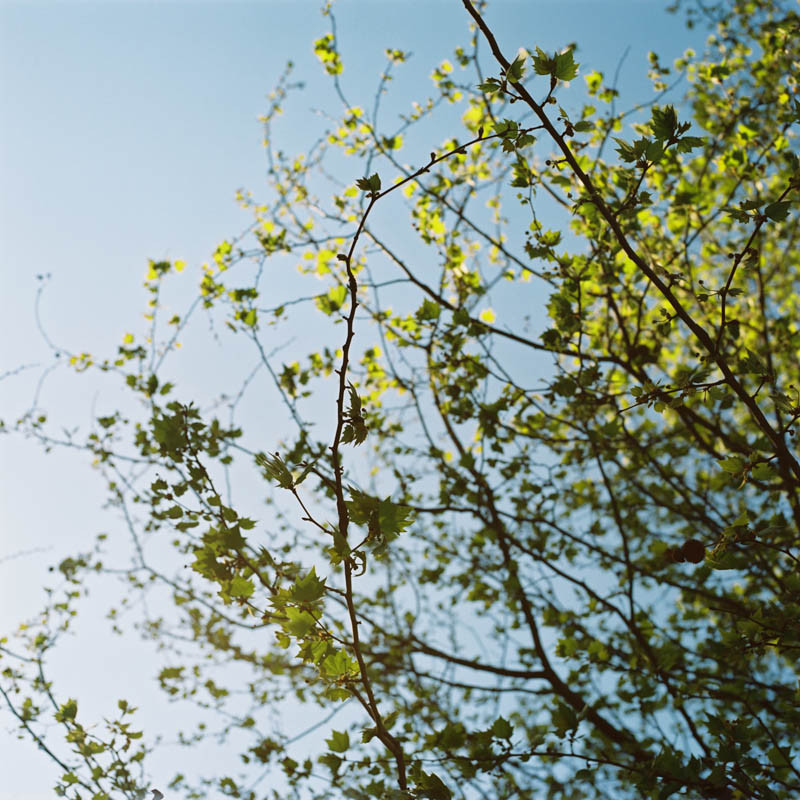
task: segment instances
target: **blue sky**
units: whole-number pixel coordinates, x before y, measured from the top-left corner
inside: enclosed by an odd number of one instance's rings
[[[233,200],[237,188],[263,191],[264,163],[258,114],[288,58],[308,87],[288,104],[281,134],[291,150],[313,140],[322,121],[308,109],[337,109],[312,52],[312,41],[329,29],[316,0],[264,1],[259,3],[211,2],[0,3],[0,268],[4,285],[0,297],[0,374],[22,364],[47,363],[48,351],[35,326],[34,305],[38,274],[52,274],[41,308],[44,325],[58,343],[71,351],[110,351],[127,331],[139,329],[146,299],[142,286],[148,258],[185,259],[192,268],[207,260],[217,243],[240,232],[250,221]],[[40,606],[48,566],[115,524],[113,516],[101,510],[103,487],[80,453],[56,452],[46,456],[31,443],[7,435],[0,442],[4,480],[0,488],[0,637]],[[487,17],[508,55],[521,46],[555,49],[576,41],[583,73],[596,69],[612,74],[626,48],[631,48],[620,75],[621,108],[653,97],[646,75],[648,50],[656,50],[666,63],[703,40],[654,0],[555,2],[494,0]],[[354,103],[369,105],[386,46],[414,53],[386,106],[386,114],[406,112],[410,98],[428,94],[430,70],[466,39],[466,15],[459,0],[341,0],[335,5],[341,49],[345,58],[344,84]],[[15,765],[0,784],[0,800],[50,798],[55,769],[29,743],[13,744],[3,754]],[[88,394],[84,384],[56,376],[47,385],[41,401],[69,425],[85,425],[104,397],[102,388]],[[96,608],[61,662],[67,692],[86,693],[85,666],[106,647],[102,615]],[[10,423],[29,406],[39,372],[33,368],[0,383],[0,417]],[[126,697],[129,685],[150,677],[135,640],[108,644],[120,664],[143,664],[124,679]],[[104,702],[123,695],[113,683],[101,686],[95,675],[92,684],[99,716]],[[0,710],[0,731],[11,730],[11,718]]]

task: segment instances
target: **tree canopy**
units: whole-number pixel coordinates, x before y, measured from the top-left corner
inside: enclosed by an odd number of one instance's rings
[[[651,54],[652,103],[627,109],[608,75],[580,70],[576,49],[500,51],[480,2],[464,0],[452,10],[470,24],[469,41],[433,71],[434,94],[397,122],[380,113],[408,54],[389,49],[371,110],[351,104],[340,79],[348,54],[339,51],[335,26],[313,46],[342,108],[306,154],[281,147],[280,115],[295,88],[289,65],[263,118],[269,167],[267,196],[240,195],[253,223],[242,236],[221,243],[201,272],[197,296],[184,314],[168,312],[163,293],[193,272],[178,261],[149,264],[147,328],[106,355],[57,353],[77,371],[102,371],[122,382],[131,407],[100,417],[84,439],[61,440],[37,407],[16,426],[48,447],[79,445],[94,459],[131,550],[126,568],[105,564],[106,538],[62,561],[44,614],[2,643],[2,694],[24,734],[64,768],[57,793],[68,798],[140,798],[152,787],[146,759],[154,741],[136,726],[135,697],[119,701],[118,715],[97,726],[47,671],[47,657],[84,603],[84,590],[104,572],[121,578],[127,606],[154,592],[170,601],[139,626],[172,657],[157,678],[168,699],[189,701],[220,722],[226,772],[175,776],[166,797],[419,799],[484,798],[791,798],[800,795],[800,470],[796,432],[800,415],[800,168],[796,137],[800,116],[800,15],[791,1],[742,0],[675,8],[711,30],[707,50],[668,67]],[[209,410],[171,374],[172,356],[193,325],[210,324],[228,340],[232,359],[256,358],[281,405],[259,400],[263,416],[287,418],[280,442],[237,424],[236,407],[251,401],[253,375]],[[317,712],[318,751],[301,757],[264,710],[290,698]],[[299,327],[318,342],[309,353],[273,352],[280,336]],[[447,140],[420,144],[426,121],[440,114],[454,121]],[[301,292],[276,298],[277,272],[299,266]],[[184,734],[189,748],[212,733],[205,721]],[[431,154],[409,167],[411,138]],[[689,78],[685,98],[670,87],[675,73]],[[547,327],[537,329],[538,308],[546,309]],[[345,703],[352,714],[327,721]]]

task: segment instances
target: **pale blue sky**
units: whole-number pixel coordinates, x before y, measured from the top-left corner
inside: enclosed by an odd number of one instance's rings
[[[0,272],[4,283],[0,298],[0,374],[23,363],[47,362],[48,351],[34,327],[36,274],[53,273],[41,310],[49,333],[66,349],[110,351],[126,331],[139,329],[146,298],[141,286],[148,258],[182,258],[195,267],[207,259],[218,242],[239,233],[250,221],[233,200],[237,187],[262,192],[264,167],[258,116],[287,58],[295,61],[297,79],[307,81],[307,89],[288,105],[282,131],[288,150],[315,139],[320,121],[308,109],[337,109],[312,52],[312,41],[328,30],[316,0],[256,3],[0,2]],[[114,529],[114,516],[100,510],[104,489],[81,455],[62,451],[45,456],[31,443],[7,436],[0,440],[4,480],[0,486],[0,636],[42,605],[41,585],[51,580],[46,567],[89,542],[97,531]],[[494,0],[487,16],[507,54],[534,44],[549,50],[576,41],[583,73],[596,68],[611,75],[626,47],[631,47],[619,83],[624,107],[653,97],[646,75],[648,50],[657,50],[666,63],[701,40],[654,0],[559,2]],[[466,39],[467,17],[459,0],[341,0],[336,5],[340,43],[346,65],[343,81],[353,102],[368,106],[386,46],[415,53],[385,108],[388,115],[407,110],[409,98],[427,95],[430,70]],[[135,640],[108,640],[97,608],[96,618],[66,650],[62,666],[63,691],[85,697],[89,679],[98,716],[121,695],[138,701],[136,681],[153,676]],[[56,769],[27,742],[4,744],[12,719],[0,709],[0,800],[49,799]],[[72,424],[86,424],[91,414],[92,393],[65,378],[49,383],[42,402]],[[37,375],[34,370],[0,383],[0,417],[10,422],[29,405]],[[87,677],[88,653],[101,653],[122,668],[124,688]],[[150,693],[154,707],[142,712],[158,721],[157,695]]]

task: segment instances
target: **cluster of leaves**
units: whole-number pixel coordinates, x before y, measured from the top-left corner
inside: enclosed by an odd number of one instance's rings
[[[800,728],[800,472],[796,434],[800,411],[800,292],[798,262],[800,163],[797,152],[800,15],[781,0],[736,0],[702,9],[715,26],[706,58],[677,63],[688,75],[690,116],[659,100],[634,115],[635,140],[620,137],[625,119],[599,72],[585,76],[590,100],[571,112],[565,84],[580,75],[573,48],[506,60],[476,3],[462,0],[472,26],[472,44],[444,63],[432,75],[437,94],[391,131],[346,99],[335,29],[314,46],[343,106],[341,121],[306,161],[269,149],[272,202],[242,201],[254,213],[256,244],[224,243],[203,273],[200,291],[206,309],[223,315],[238,339],[255,347],[295,426],[271,457],[250,446],[241,429],[203,418],[193,405],[162,401],[173,389],[156,373],[167,368],[129,341],[107,362],[78,357],[73,366],[118,371],[149,411],[138,423],[109,415],[88,441],[137,546],[130,591],[144,591],[143,573],[170,586],[184,637],[197,645],[197,663],[161,674],[167,693],[192,700],[204,685],[223,706],[229,690],[204,682],[205,657],[248,668],[250,710],[228,729],[254,733],[240,769],[203,784],[176,777],[172,792],[259,797],[251,772],[268,767],[283,783],[261,796],[404,800],[488,797],[791,798],[800,792],[797,732]],[[311,298],[339,343],[274,371],[264,343],[287,320],[287,305],[260,307],[264,268],[301,253],[301,272],[328,285]],[[322,755],[295,761],[288,737],[260,732],[266,703],[288,696],[325,706],[350,701],[361,709],[349,730],[332,730]],[[273,499],[270,537],[215,487],[241,461],[292,502]],[[398,160],[405,138],[442,104],[461,106],[467,142],[448,137],[417,170]],[[150,564],[139,528],[173,531],[177,556],[193,555],[192,575]],[[25,706],[50,684],[7,669],[26,731],[38,737]],[[323,199],[328,149],[365,162]],[[120,767],[99,768],[79,746],[69,773],[100,785]],[[546,287],[549,328],[532,336],[524,315]],[[380,210],[405,198],[414,236],[382,221]],[[268,134],[291,85],[281,82],[265,120]],[[84,558],[64,572],[72,582],[103,568]],[[162,261],[147,279],[158,311],[157,288],[173,270]],[[492,78],[478,61],[478,42],[487,41],[496,61]],[[377,99],[405,54],[390,50]],[[329,415],[312,423],[314,397],[330,396]],[[50,445],[42,417],[31,416],[28,430]],[[652,74],[660,93],[666,72],[654,57]],[[134,502],[149,509],[143,526],[129,511]],[[398,177],[384,189],[377,167]],[[253,276],[244,288],[231,285],[238,274]],[[119,477],[128,458],[137,479]],[[119,796],[136,797],[140,789],[121,786]],[[60,792],[82,797],[64,780]]]

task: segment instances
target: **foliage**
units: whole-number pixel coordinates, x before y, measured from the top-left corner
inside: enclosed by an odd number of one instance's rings
[[[432,73],[436,94],[391,130],[345,98],[335,27],[314,46],[344,111],[306,159],[273,149],[273,127],[292,88],[288,72],[265,115],[271,200],[240,199],[255,221],[247,237],[222,244],[202,272],[198,307],[224,320],[241,348],[252,346],[278,389],[293,427],[268,455],[234,422],[227,426],[176,393],[167,359],[192,314],[170,320],[175,333],[158,340],[159,296],[179,265],[154,262],[148,274],[150,341],[128,339],[109,360],[72,355],[73,367],[115,372],[140,400],[138,415],[102,417],[86,442],[136,547],[126,586],[135,597],[154,581],[168,588],[176,609],[170,621],[148,620],[147,633],[168,646],[174,630],[194,644],[195,661],[164,668],[158,678],[167,695],[224,712],[234,694],[247,694],[249,710],[233,714],[225,730],[251,735],[236,772],[194,779],[177,776],[168,792],[189,797],[418,798],[790,798],[800,794],[800,724],[800,476],[795,433],[800,413],[798,248],[800,15],[780,0],[735,0],[691,12],[715,26],[706,56],[676,63],[691,81],[686,104],[666,103],[668,69],[650,57],[656,101],[626,113],[616,111],[616,91],[599,72],[584,75],[589,97],[583,104],[564,83],[580,77],[573,49],[521,51],[511,62],[501,52],[477,4],[462,0],[472,26],[472,41]],[[54,597],[43,622],[24,631],[25,659],[4,645],[3,694],[26,732],[64,766],[58,793],[68,797],[141,797],[146,783],[125,700],[103,736],[80,720],[76,701],[58,701],[42,666],[92,573],[104,571],[99,549],[61,563],[66,592]],[[266,345],[301,312],[287,300],[267,306],[269,268],[297,259],[307,280],[325,282],[307,301],[328,324],[318,351],[274,370]],[[361,710],[344,729],[327,730],[324,753],[298,762],[287,737],[262,731],[264,706],[288,696],[327,708],[350,702]],[[399,159],[417,125],[449,106],[459,109],[462,128],[413,169]],[[274,492],[269,513],[254,520],[221,487],[235,468],[252,468]],[[146,541],[165,531],[173,538],[175,570],[150,560]],[[43,700],[52,702],[71,751],[66,757],[41,732],[53,715]],[[215,663],[237,663],[250,677],[228,687],[208,677]],[[526,316],[547,289],[548,328],[532,335]],[[35,410],[20,426],[52,446],[45,417]],[[408,55],[389,50],[378,99]],[[478,42],[488,43],[496,62],[490,71],[478,61]],[[251,783],[267,764],[273,789]],[[395,223],[404,199],[411,229]]]

